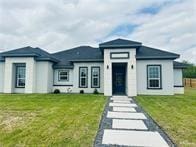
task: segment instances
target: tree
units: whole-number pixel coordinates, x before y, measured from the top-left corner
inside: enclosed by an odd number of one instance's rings
[[[194,65],[194,64],[184,60],[183,63],[187,64],[189,66],[187,68],[183,69],[183,77],[186,78],[196,78],[196,65]]]

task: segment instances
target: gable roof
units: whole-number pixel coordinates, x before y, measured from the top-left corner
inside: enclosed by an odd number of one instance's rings
[[[121,48],[136,47],[143,45],[141,44],[143,43],[139,42],[128,40],[117,38],[119,39],[117,39],[110,41],[99,44],[99,47],[103,49],[106,48]]]
[[[142,59],[174,59],[179,58],[180,55],[173,53],[165,51],[158,49],[153,48],[145,46],[141,46],[137,51],[136,55],[136,59],[139,59],[137,60]]]
[[[84,61],[86,62],[91,61],[98,62],[103,61],[103,56],[99,48],[95,48],[88,46],[82,46],[67,50],[66,50],[52,54],[55,57],[61,61],[55,65],[53,66],[56,68],[64,67],[68,67],[72,68],[73,66],[72,62],[77,62]]]
[[[0,56],[0,59],[4,60],[4,57],[36,57],[34,58],[38,61],[47,61],[58,62],[58,60],[52,56],[52,55],[45,51],[39,48],[35,48],[28,46],[26,47],[20,48],[4,52],[0,54],[1,58]]]

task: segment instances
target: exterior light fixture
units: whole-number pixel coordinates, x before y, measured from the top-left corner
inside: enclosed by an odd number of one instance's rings
[[[109,65],[107,65],[107,69],[109,69]]]
[[[135,68],[133,67],[135,66],[131,65],[131,69]]]

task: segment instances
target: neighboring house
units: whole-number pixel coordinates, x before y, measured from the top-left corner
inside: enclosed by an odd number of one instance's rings
[[[173,61],[178,58],[180,55],[144,46],[139,42],[120,39],[116,39],[111,41],[99,44],[99,48],[95,48],[88,46],[82,46],[67,50],[51,54],[39,48],[26,47],[0,53],[0,93],[50,93],[57,89],[58,89],[62,92],[68,92],[79,93],[81,89],[86,93],[92,93],[95,89],[107,96],[118,94],[122,94],[130,96],[135,96],[138,94],[172,95],[176,93],[184,93],[184,89],[182,79],[182,70],[185,66],[184,64]]]

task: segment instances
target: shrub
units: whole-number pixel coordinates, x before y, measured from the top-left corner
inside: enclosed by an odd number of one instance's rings
[[[54,92],[54,94],[59,94],[60,92],[60,90],[59,89],[55,89]]]
[[[95,94],[99,94],[98,90],[96,89],[95,88],[93,93]]]
[[[84,94],[84,90],[80,90],[80,94]]]

